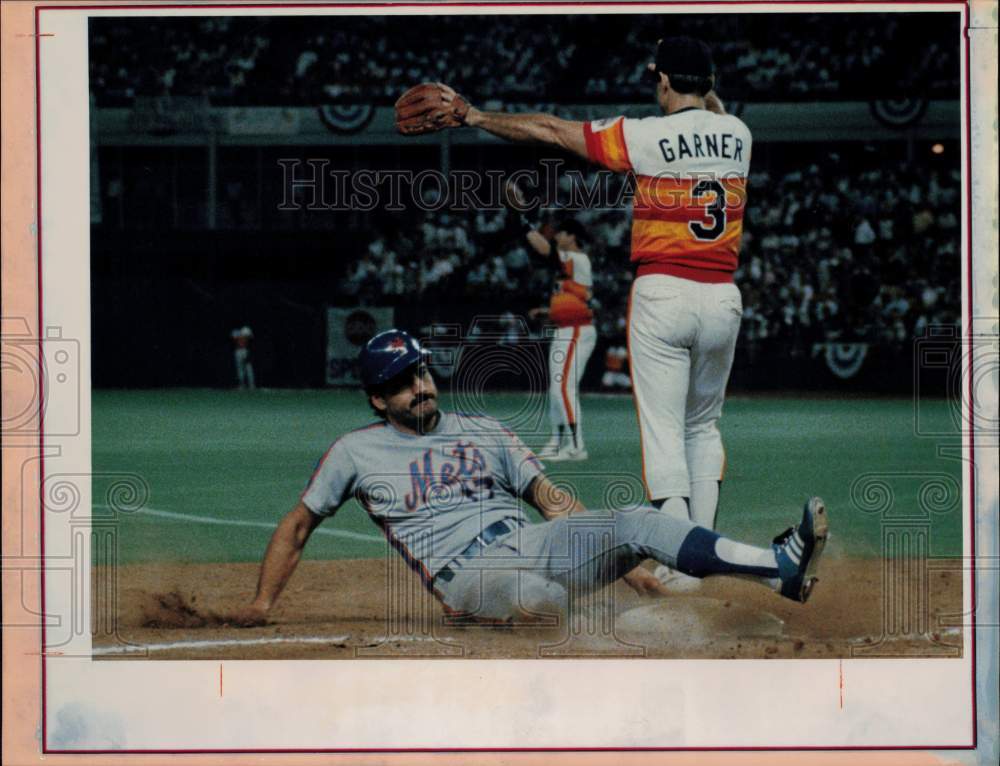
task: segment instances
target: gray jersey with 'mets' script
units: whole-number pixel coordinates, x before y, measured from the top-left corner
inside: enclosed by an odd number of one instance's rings
[[[356,497],[390,542],[426,582],[470,545],[484,529],[500,519],[512,518],[528,524],[517,499],[544,469],[536,457],[517,436],[494,418],[444,412],[434,432],[418,435],[405,434],[383,421],[348,433],[336,440],[322,457],[302,497],[303,503],[316,515],[330,516],[352,496]]]

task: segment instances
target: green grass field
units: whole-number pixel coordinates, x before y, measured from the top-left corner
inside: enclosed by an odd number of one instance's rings
[[[373,420],[361,392],[336,390],[247,392],[173,389],[157,391],[94,391],[93,398],[94,508],[101,509],[115,474],[136,473],[149,484],[149,499],[141,511],[121,514],[119,563],[259,561],[273,526],[296,501],[320,456],[339,434]],[[730,398],[720,425],[727,449],[728,466],[720,504],[718,530],[740,540],[762,544],[797,519],[802,502],[810,494],[822,495],[830,508],[834,537],[841,551],[867,557],[881,552],[881,515],[863,512],[851,501],[851,484],[864,473],[885,473],[895,497],[892,512],[897,519],[918,508],[921,475],[946,474],[960,484],[962,462],[937,456],[938,440],[914,436],[914,403],[900,399],[807,399],[790,397]],[[549,465],[549,473],[572,480],[585,504],[595,508],[635,493],[639,486],[640,454],[636,418],[630,397],[584,396],[582,406],[589,461]],[[307,547],[306,558],[318,559],[384,556],[385,542],[354,500],[331,520],[324,523]],[[948,510],[931,514],[931,556],[961,555],[961,501]],[[491,393],[478,402],[487,413],[510,421],[525,410],[525,396]],[[937,432],[946,432],[950,419],[948,402],[921,402],[921,424]],[[539,447],[546,439],[544,419],[540,429],[518,428],[528,445]],[[442,395],[442,406],[449,408],[449,395]]]

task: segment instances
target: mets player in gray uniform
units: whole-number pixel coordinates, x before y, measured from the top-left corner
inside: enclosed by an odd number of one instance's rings
[[[342,435],[324,454],[296,507],[278,524],[264,556],[255,599],[236,619],[243,625],[261,624],[294,571],[310,533],[353,496],[448,613],[492,621],[510,621],[568,607],[570,594],[585,594],[621,578],[641,594],[662,592],[657,580],[639,564],[649,558],[695,576],[733,575],[756,580],[790,599],[805,602],[816,580],[815,570],[828,534],[827,511],[819,497],[807,501],[799,525],[785,532],[767,549],[739,543],[689,521],[645,507],[627,511],[586,511],[579,501],[547,479],[537,456],[495,418],[439,411],[435,384],[425,362],[427,352],[407,333],[392,329],[371,338],[360,354],[361,378],[378,422]],[[537,509],[546,521],[532,524],[523,511],[522,501]]]

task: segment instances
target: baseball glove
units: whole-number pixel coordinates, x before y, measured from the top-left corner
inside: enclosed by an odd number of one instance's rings
[[[427,82],[410,88],[395,102],[395,123],[397,131],[404,135],[419,135],[438,131],[447,128],[459,127],[463,124],[470,107],[469,103],[446,84]]]

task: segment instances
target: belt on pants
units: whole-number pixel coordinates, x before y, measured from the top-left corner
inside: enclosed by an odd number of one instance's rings
[[[450,565],[460,559],[471,558],[498,538],[519,528],[520,524],[513,520],[502,519],[488,526],[457,556],[436,574],[432,582],[442,581],[449,582],[454,578],[455,574]]]

